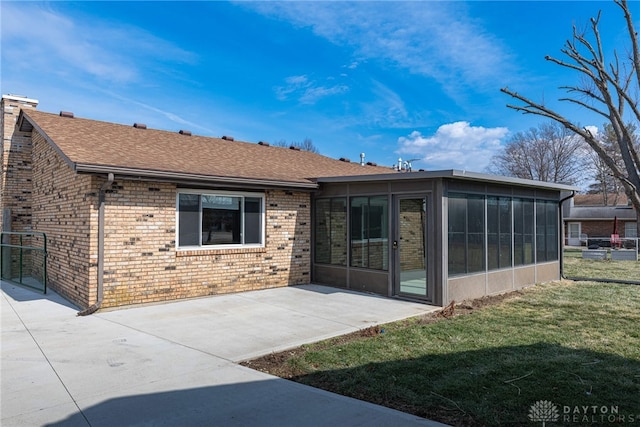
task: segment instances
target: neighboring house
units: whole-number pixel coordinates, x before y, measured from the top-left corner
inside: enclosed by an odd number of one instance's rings
[[[459,171],[401,172],[388,168],[332,159],[306,151],[235,141],[231,137],[214,138],[191,135],[189,131],[171,132],[148,129],[140,124],[129,126],[77,118],[70,113],[53,114],[36,111],[37,101],[15,96],[3,96],[1,203],[3,231],[40,231],[48,236],[48,285],[81,307],[110,307],[300,284],[311,282],[446,305],[451,301],[493,294],[560,278],[560,240],[559,203],[573,187]]]
[[[565,243],[570,246],[586,246],[592,244],[597,244],[601,246],[610,246],[610,239],[615,227],[621,239],[632,239],[637,238],[637,215],[634,208],[628,202],[627,198],[624,194],[609,197],[608,203],[605,207],[602,195],[577,195],[566,203],[563,212],[563,220],[565,224]],[[615,199],[618,204],[613,204]]]

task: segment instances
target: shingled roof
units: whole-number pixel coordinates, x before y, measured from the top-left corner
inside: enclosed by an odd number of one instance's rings
[[[574,206],[605,206],[603,194],[579,194],[574,196]],[[628,206],[629,202],[627,196],[623,192],[618,194],[608,194],[606,206]]]
[[[189,135],[188,131],[182,133],[150,129],[72,117],[68,114],[56,114],[23,110],[19,122],[22,131],[35,129],[50,143],[75,171],[90,173],[115,173],[120,175],[213,182],[224,182],[249,183],[287,187],[316,188],[315,179],[323,177],[387,174],[393,171],[389,168],[342,161],[306,151],[235,141],[228,139]]]

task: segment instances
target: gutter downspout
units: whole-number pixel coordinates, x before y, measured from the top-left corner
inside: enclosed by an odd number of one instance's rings
[[[559,201],[559,216],[562,234],[562,244],[560,248],[559,260],[560,260],[559,264],[560,270],[560,279],[568,279],[564,275],[564,222],[563,217],[562,206],[565,201],[570,199],[575,196],[575,192],[576,191],[572,190],[571,194],[564,198]]]
[[[98,233],[98,266],[97,277],[98,281],[97,292],[97,302],[84,310],[78,312],[77,316],[84,316],[89,315],[97,311],[100,307],[103,301],[104,268],[104,244],[105,212],[105,198],[106,190],[111,186],[114,181],[114,173],[109,173],[107,177],[107,181],[102,185],[99,191]]]

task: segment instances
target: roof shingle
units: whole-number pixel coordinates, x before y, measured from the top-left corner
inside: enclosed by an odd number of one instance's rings
[[[269,182],[284,182],[306,184],[312,183],[315,178],[335,176],[349,176],[390,173],[393,169],[376,166],[362,166],[358,163],[348,163],[310,152],[195,135],[188,136],[175,132],[141,128],[80,118],[69,118],[54,114],[37,111],[23,111],[25,118],[51,142],[78,170],[83,167],[120,168],[150,172],[184,174],[210,177],[214,182],[216,177],[261,180]]]

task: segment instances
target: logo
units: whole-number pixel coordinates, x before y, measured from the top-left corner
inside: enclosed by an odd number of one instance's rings
[[[530,407],[528,416],[531,421],[536,422],[542,422],[542,426],[545,427],[545,422],[554,422],[558,420],[560,416],[557,406],[550,401],[545,400],[541,400],[536,402]]]

